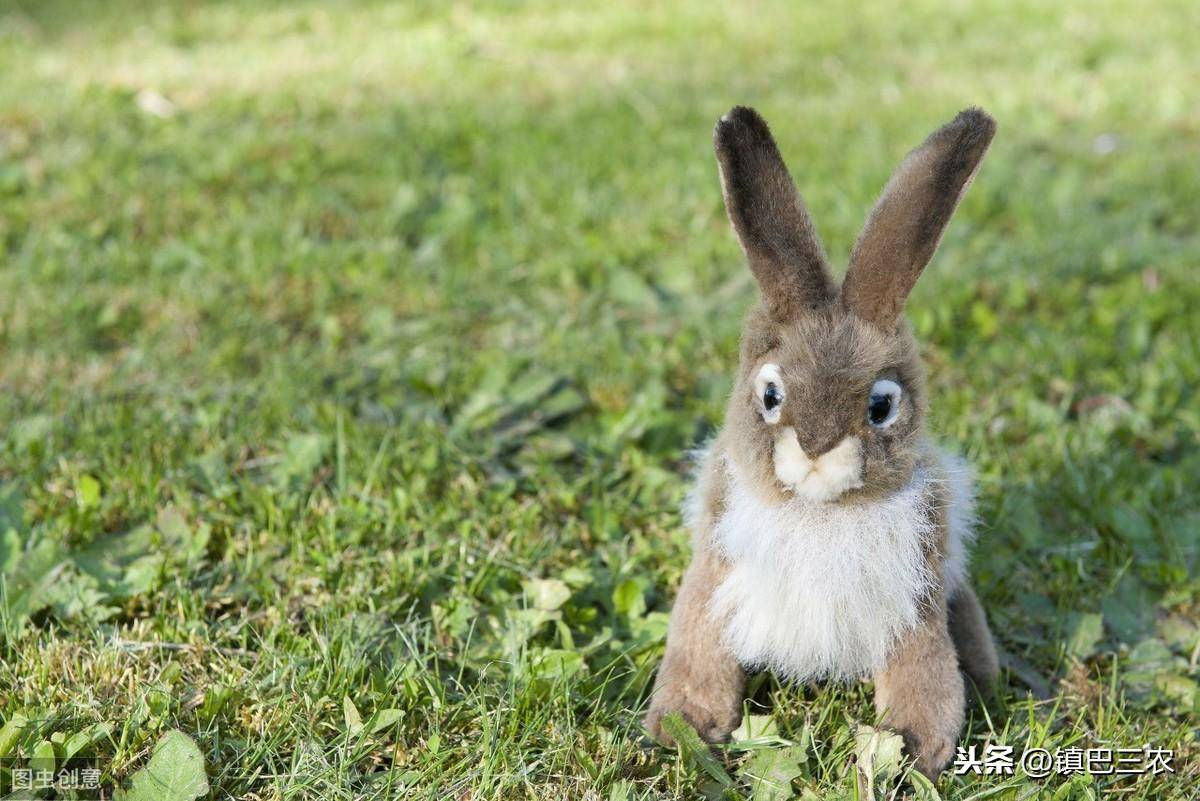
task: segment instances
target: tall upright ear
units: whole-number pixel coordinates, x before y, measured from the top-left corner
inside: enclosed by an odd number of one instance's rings
[[[719,166],[726,209],[771,316],[782,322],[793,319],[800,310],[824,305],[836,296],[836,289],[827,265],[825,256],[806,209],[797,192],[765,120],[751,108],[735,107],[718,121],[714,131],[714,144]]]
[[[861,233],[853,251],[841,292],[843,302],[858,316],[886,331],[895,326],[909,292],[934,254],[953,213],[985,155],[997,127],[993,119],[981,109],[973,108],[960,112],[955,119],[931,135],[921,146],[909,154],[889,181]]]

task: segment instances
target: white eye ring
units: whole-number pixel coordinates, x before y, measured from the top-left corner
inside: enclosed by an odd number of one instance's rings
[[[779,422],[783,404],[786,399],[786,394],[779,366],[772,363],[766,363],[760,369],[754,381],[754,390],[759,410],[765,422],[772,425]],[[767,408],[764,398],[769,386],[774,386],[778,399],[773,407]]]
[[[894,381],[886,379],[880,379],[875,381],[871,389],[868,401],[867,418],[869,424],[874,428],[883,429],[892,425],[898,417],[902,392],[901,387]]]

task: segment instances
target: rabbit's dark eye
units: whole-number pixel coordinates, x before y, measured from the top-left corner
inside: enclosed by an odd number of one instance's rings
[[[891,398],[886,395],[873,395],[870,399],[870,403],[868,409],[868,415],[871,423],[875,425],[881,425],[887,418],[891,410]]]
[[[781,407],[785,399],[785,391],[780,369],[778,365],[773,363],[765,363],[760,369],[754,381],[754,391],[757,401],[760,405],[759,411],[764,421],[769,425],[774,425],[779,422],[781,414]]]
[[[763,395],[763,406],[768,411],[772,410],[779,406],[783,400],[782,394],[774,383],[768,383]]]
[[[876,380],[872,387],[868,401],[867,414],[868,422],[875,428],[886,428],[894,422],[898,414],[901,395],[901,388],[896,382],[886,379]]]

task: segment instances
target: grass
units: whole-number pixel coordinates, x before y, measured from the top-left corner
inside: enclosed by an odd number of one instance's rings
[[[983,104],[1001,121],[996,145],[908,308],[930,367],[933,429],[978,465],[984,529],[972,572],[1011,667],[995,700],[973,712],[964,745],[1173,747],[1176,774],[1116,777],[943,776],[936,791],[947,799],[1189,798],[1199,780],[1200,343],[1200,186],[1195,3],[987,4],[874,3],[852,12],[829,5],[636,4],[289,2],[0,2],[0,567],[5,573],[0,632],[0,751],[64,755],[67,742],[87,741],[109,787],[127,785],[164,732],[180,728],[201,747],[213,799],[770,797],[756,777],[767,767],[807,798],[855,798],[854,726],[873,723],[868,687],[787,688],[761,678],[753,707],[776,732],[708,759],[639,745],[639,717],[662,646],[667,611],[689,551],[677,508],[686,487],[685,452],[718,426],[752,283],[723,216],[708,133],[733,103],[757,105],[772,123],[834,260],[842,263],[872,199],[903,152],[964,105]]]

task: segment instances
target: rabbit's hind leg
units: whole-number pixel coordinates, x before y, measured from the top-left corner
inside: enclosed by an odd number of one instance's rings
[[[963,582],[951,595],[948,604],[948,622],[950,634],[957,652],[960,667],[981,693],[987,693],[997,679],[999,669],[997,653],[982,606],[971,587]]]

